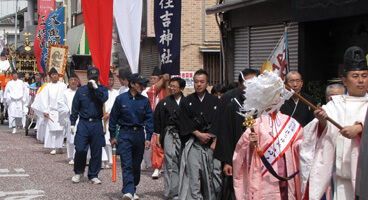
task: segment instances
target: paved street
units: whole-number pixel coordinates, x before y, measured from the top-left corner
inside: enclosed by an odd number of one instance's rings
[[[50,155],[50,150],[43,148],[43,144],[35,139],[36,135],[31,129],[29,136],[25,136],[24,130],[17,134],[12,134],[7,124],[0,125],[0,199],[10,200],[15,199],[19,200],[38,199],[47,200],[64,199],[122,199],[121,189],[122,183],[120,162],[118,162],[117,175],[117,180],[114,184],[111,179],[112,173],[111,169],[102,170],[98,177],[104,182],[100,185],[92,185],[88,183],[88,180],[85,176],[79,184],[74,184],[70,181],[73,174],[73,166],[68,164],[65,148],[63,154]],[[152,170],[142,170],[141,181],[137,189],[137,193],[142,200],[146,200],[165,199],[163,193],[163,178],[161,177],[157,180],[151,180]]]

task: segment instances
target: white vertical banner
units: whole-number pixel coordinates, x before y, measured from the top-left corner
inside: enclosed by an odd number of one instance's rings
[[[278,70],[278,75],[282,78],[280,79],[284,80],[286,73],[285,63],[286,59],[285,46],[285,38],[283,35],[278,44],[278,45],[273,52],[269,59],[271,63],[273,70]]]
[[[114,0],[114,6],[113,4],[115,18],[119,34],[121,44],[131,69],[132,73],[137,73],[138,71],[139,58],[140,50],[141,28],[142,14],[143,4],[142,0]]]

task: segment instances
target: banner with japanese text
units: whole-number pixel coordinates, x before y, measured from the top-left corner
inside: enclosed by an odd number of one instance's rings
[[[38,13],[41,14],[47,12],[52,11],[54,10],[56,5],[56,1],[54,0],[38,0]]]
[[[59,37],[60,44],[63,45],[65,44],[64,37],[65,39],[65,28],[64,24],[65,18],[65,7],[62,7],[55,11],[50,13],[47,19],[45,26],[45,44],[43,50],[41,61],[41,65],[43,72],[46,72],[47,61],[48,57],[48,51],[49,43],[52,43],[57,44],[57,37]]]
[[[180,75],[180,53],[181,31],[181,0],[154,0],[154,21],[156,40],[157,43],[161,61],[161,69],[163,73],[168,73],[171,75]]]
[[[282,38],[279,43],[272,55],[271,54],[270,60],[273,70],[278,70],[278,75],[282,78],[280,79],[284,80],[287,72],[286,65],[286,53],[285,42],[285,38],[283,35]]]
[[[46,44],[46,21],[48,17],[49,13],[49,12],[41,13],[41,14],[39,18],[38,25],[34,42],[34,51],[38,67],[39,72],[42,73],[44,72],[42,66],[41,67],[41,62],[43,50]]]

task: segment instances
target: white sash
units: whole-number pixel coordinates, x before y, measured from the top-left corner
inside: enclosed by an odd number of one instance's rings
[[[273,140],[265,149],[263,153],[268,162],[272,165],[277,162],[277,161],[285,152],[292,143],[296,137],[298,132],[302,127],[294,118],[288,117],[287,121],[284,124],[279,132]],[[266,167],[265,167],[262,162],[261,170],[262,168],[262,176],[268,171]]]

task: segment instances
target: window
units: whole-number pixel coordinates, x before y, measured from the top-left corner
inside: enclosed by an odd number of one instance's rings
[[[72,1],[71,5],[72,7],[72,14],[74,14],[81,13],[82,11],[82,9],[81,0],[76,0]]]
[[[211,85],[213,86],[217,84],[221,84],[222,82],[222,72],[220,62],[220,53],[218,52],[204,52],[203,54],[204,58],[203,60],[204,64],[204,68],[207,72],[209,74],[210,84]]]

